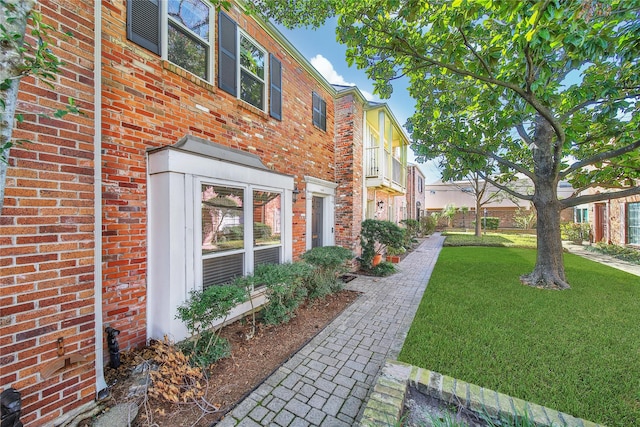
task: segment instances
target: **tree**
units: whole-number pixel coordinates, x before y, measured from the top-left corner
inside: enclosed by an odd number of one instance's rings
[[[487,175],[476,171],[469,171],[466,175],[466,180],[462,181],[454,181],[452,184],[462,191],[474,197],[475,203],[475,235],[479,237],[482,233],[481,222],[482,208],[493,201],[500,201],[504,199],[504,195],[502,190],[488,187],[488,181],[481,177]]]
[[[640,103],[640,2],[636,0],[548,0],[544,1],[438,0],[429,1],[363,0],[330,1],[323,8],[313,9],[313,0],[261,0],[256,7],[267,15],[288,25],[316,24],[328,15],[338,15],[337,38],[347,46],[347,61],[361,68],[375,81],[377,93],[384,97],[391,95],[393,79],[406,75],[410,82],[409,90],[418,107],[408,124],[414,150],[422,161],[446,154],[448,159],[486,158],[496,162],[498,174],[482,178],[512,195],[533,202],[537,212],[538,251],[534,271],[521,277],[522,283],[546,288],[569,289],[564,270],[560,229],[560,210],[580,204],[640,194]],[[527,176],[533,184],[534,194],[521,194],[504,184],[517,174]],[[559,200],[556,187],[560,180],[568,180],[577,191],[571,197]],[[608,190],[589,195],[580,195],[581,190],[601,186]]]

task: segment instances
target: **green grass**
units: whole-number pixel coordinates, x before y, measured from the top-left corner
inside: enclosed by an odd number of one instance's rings
[[[447,232],[445,241],[443,246],[482,246],[507,247],[536,248],[536,236],[529,234],[513,234],[489,232],[477,238],[473,233],[453,232]]]
[[[521,274],[530,272],[534,266],[536,252],[530,249],[508,248],[447,247],[442,250],[400,355],[399,360],[555,409],[611,427],[640,425],[640,279],[636,276],[569,254],[564,255],[567,278],[572,288],[566,291],[552,291],[523,286],[518,279]]]

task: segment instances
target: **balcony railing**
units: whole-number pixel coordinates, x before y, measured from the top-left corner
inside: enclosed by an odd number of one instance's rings
[[[366,148],[365,157],[365,173],[366,177],[371,178],[379,177],[380,175],[381,165],[378,159],[379,155],[379,148],[377,147]]]

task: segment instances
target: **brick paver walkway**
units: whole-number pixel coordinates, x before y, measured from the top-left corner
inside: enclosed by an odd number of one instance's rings
[[[282,366],[234,409],[218,426],[326,426],[330,427],[353,426],[362,415],[363,404],[386,358],[396,358],[402,346],[440,251],[444,238],[437,234],[428,238],[399,264],[399,272],[389,277],[379,278],[360,276],[347,285],[347,289],[355,290],[363,293],[358,299],[309,343]]]

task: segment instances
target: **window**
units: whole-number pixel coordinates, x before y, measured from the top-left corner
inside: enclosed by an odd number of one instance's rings
[[[640,202],[636,202],[632,203],[627,203],[627,228],[628,226],[627,235],[627,243],[629,244],[640,245]]]
[[[418,189],[418,192],[421,193],[423,192],[423,181],[422,177],[418,177],[417,185]]]
[[[575,208],[574,213],[574,222],[579,223],[588,223],[588,209],[586,208]]]
[[[264,109],[265,87],[265,52],[243,34],[240,34],[240,99],[260,109]]]
[[[260,190],[255,189],[247,194],[252,195],[252,210],[247,212],[246,207],[245,189],[202,183],[201,188],[201,215],[202,267],[203,287],[229,282],[235,277],[242,276],[245,272],[245,234],[254,244],[249,249],[253,251],[254,267],[260,264],[271,263],[277,264],[281,262],[281,230],[282,226],[281,213],[282,194],[280,192]],[[253,215],[253,229],[246,229],[246,220],[249,215]]]
[[[269,74],[270,86],[267,85],[267,52],[260,46],[237,28],[237,24],[223,12],[219,12],[219,65],[218,86],[223,90],[262,110],[266,109],[267,87],[270,87],[269,110],[272,117],[280,120],[282,104],[281,97],[281,63],[273,55],[269,55]]]
[[[136,0],[127,2],[127,38],[145,48],[164,57],[171,62],[183,68],[204,80],[212,81],[211,65],[214,57],[212,50],[212,38],[213,16],[212,9],[205,0],[170,0],[164,3],[157,0]],[[166,46],[163,46],[162,40],[166,40]]]
[[[202,0],[168,0],[167,59],[171,62],[189,71],[204,80],[210,80],[211,45],[210,40],[210,9]]]
[[[313,124],[324,131],[326,131],[326,103],[317,93],[313,92],[312,96],[313,118]]]
[[[229,282],[235,277],[244,275],[244,209],[243,204],[245,191],[241,188],[232,188],[205,184],[201,184],[201,217],[202,225],[201,230],[202,252],[202,279],[203,287]]]

